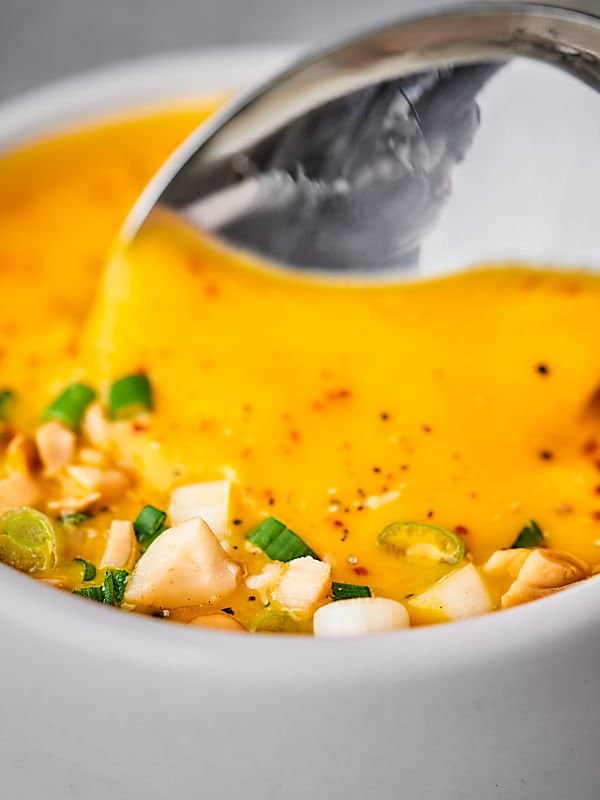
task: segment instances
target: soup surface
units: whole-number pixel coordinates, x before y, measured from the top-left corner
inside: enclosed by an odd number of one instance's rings
[[[600,557],[600,280],[590,275],[533,270],[517,265],[489,266],[444,279],[410,285],[342,286],[277,274],[191,236],[164,217],[127,251],[114,249],[117,232],[135,198],[164,158],[214,107],[209,103],[194,109],[173,109],[69,132],[5,155],[0,162],[0,299],[3,474],[0,487],[0,556],[8,563],[67,590],[126,608],[225,630],[311,632],[323,635],[367,632],[467,617],[545,596],[590,576]]]

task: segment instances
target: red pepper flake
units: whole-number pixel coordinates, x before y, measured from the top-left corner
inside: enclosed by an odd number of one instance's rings
[[[320,401],[314,401],[311,405],[312,410],[315,411],[322,411],[324,408],[324,404]]]
[[[600,510],[597,510],[592,513],[593,519],[600,521]]]
[[[244,402],[242,406],[242,411],[245,413],[249,413],[251,410],[252,412],[252,407],[251,403],[247,402]]]
[[[344,524],[342,520],[336,519],[334,520],[332,520],[332,524],[337,527],[343,528],[344,526]]]
[[[540,375],[544,376],[548,376],[550,373],[550,368],[547,364],[543,363],[538,363],[535,367],[536,372]]]
[[[390,420],[390,416],[388,412],[382,411],[379,415],[381,421],[382,421],[386,422]]]
[[[432,427],[426,424],[425,424],[421,426],[422,431],[425,433],[431,433],[432,431]]]
[[[434,511],[433,510],[429,510],[427,513],[427,517],[428,519],[432,519],[434,515]]]
[[[365,576],[369,574],[367,568],[363,566],[358,566],[353,569],[353,571],[359,576]]]
[[[256,600],[256,596],[252,595],[248,596],[248,601],[251,602],[255,602]]]
[[[136,421],[135,420],[132,424],[132,428],[133,432],[137,433],[146,432],[149,428],[148,424],[142,422]]]
[[[455,526],[454,531],[457,535],[463,536],[468,534],[468,528],[463,525],[459,525]]]
[[[274,497],[270,497],[268,500],[268,504],[269,506],[273,506],[275,504],[275,500]]]
[[[295,442],[299,442],[301,439],[301,435],[299,431],[295,429],[293,429],[289,431],[289,435],[291,439]]]
[[[381,468],[377,466],[373,466],[372,469],[373,472],[376,473],[381,473]]]
[[[204,285],[204,293],[207,298],[213,299],[219,296],[221,292],[219,285],[215,283],[208,283]]]
[[[231,521],[234,526],[238,526],[242,525],[243,521],[241,518],[235,518]]]
[[[597,485],[594,490],[594,491],[596,494],[600,494],[600,485]]]
[[[408,464],[401,464],[400,467],[401,471],[406,471],[409,469],[410,465]]]
[[[548,461],[553,459],[554,455],[552,451],[548,450],[544,450],[540,451],[539,456],[542,460],[544,460]]]
[[[352,391],[348,388],[341,388],[327,392],[326,397],[330,400],[344,400],[350,398],[352,395]]]
[[[594,461],[594,465],[596,469],[600,470],[600,459],[595,459]]]
[[[357,490],[357,494],[362,498],[365,498],[366,496],[365,490],[359,487]]]
[[[582,449],[583,455],[593,455],[596,451],[598,446],[596,440],[590,439],[583,443]]]

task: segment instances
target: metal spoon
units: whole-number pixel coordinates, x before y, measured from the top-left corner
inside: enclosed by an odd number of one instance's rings
[[[142,234],[158,209],[168,209],[194,227],[282,267],[317,270],[328,273],[380,273],[385,270],[449,269],[465,258],[465,244],[484,230],[503,227],[504,241],[513,237],[524,214],[534,237],[556,223],[556,207],[581,169],[589,182],[600,178],[600,155],[581,133],[581,120],[573,120],[581,107],[588,125],[600,127],[600,19],[587,14],[539,5],[494,3],[467,6],[394,23],[311,55],[241,99],[196,131],[157,175],[134,209],[123,231],[126,241]],[[563,242],[564,252],[600,253],[596,221],[590,216],[591,241],[574,234],[572,242]],[[486,218],[480,211],[491,198],[504,198],[500,213],[492,203]],[[580,198],[583,218],[595,206]],[[524,171],[531,174],[525,191],[519,183]],[[514,204],[524,208],[511,225]],[[495,245],[486,257],[504,257]],[[518,197],[511,197],[510,182],[517,182]],[[560,154],[553,147],[553,137],[560,145]]]

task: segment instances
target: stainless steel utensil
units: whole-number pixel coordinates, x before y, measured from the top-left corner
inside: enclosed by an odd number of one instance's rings
[[[157,209],[166,208],[198,229],[280,266],[343,274],[376,275],[392,270],[402,274],[445,272],[480,258],[542,260],[594,264],[600,255],[600,233],[595,221],[595,189],[600,173],[600,19],[583,13],[541,5],[495,3],[466,6],[397,22],[311,55],[232,105],[193,134],[156,177],[130,216],[123,235],[128,239],[141,235]],[[552,231],[560,222],[563,202],[579,203],[578,224],[557,243]],[[569,158],[557,161],[553,155],[567,138]]]

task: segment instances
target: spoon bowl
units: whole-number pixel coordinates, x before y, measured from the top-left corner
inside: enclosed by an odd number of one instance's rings
[[[142,234],[156,211],[166,209],[191,227],[281,268],[317,271],[328,276],[397,277],[446,273],[475,261],[514,259],[594,266],[600,252],[600,233],[593,219],[594,189],[600,179],[600,164],[595,137],[600,124],[600,19],[587,14],[541,5],[495,4],[466,6],[388,25],[311,55],[229,106],[216,119],[201,127],[165,165],[135,207],[123,231],[126,241]],[[570,209],[568,229],[561,223],[565,202],[577,207]]]

